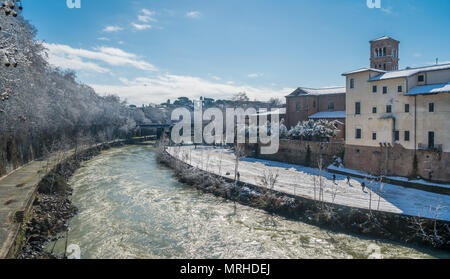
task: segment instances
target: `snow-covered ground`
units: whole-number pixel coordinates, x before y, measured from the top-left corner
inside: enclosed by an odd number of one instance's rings
[[[348,186],[346,176],[336,174],[336,184],[332,180],[333,174],[323,170],[324,197],[325,201],[360,208],[369,208],[377,210],[446,220],[450,220],[450,196],[427,192],[384,183],[380,193],[380,182],[365,181],[367,188],[363,191],[361,185],[364,179],[352,178]],[[302,166],[252,158],[242,158],[239,163],[240,181],[256,185],[261,185],[261,177],[266,173],[270,172],[279,175],[275,188],[278,191],[314,199],[319,197],[318,190],[319,170]],[[227,149],[204,147],[182,146],[184,147],[168,147],[168,151],[172,156],[176,157],[197,168],[229,178],[234,178],[235,157],[233,151]],[[314,181],[316,181],[316,195],[314,189]]]
[[[445,188],[449,188],[450,190],[450,184],[435,183],[426,181],[422,179],[410,180],[409,179],[405,177],[391,176],[386,176],[386,178],[393,180],[395,180],[401,182],[409,182],[419,184],[421,184],[425,186],[431,186]],[[345,168],[341,167],[337,167],[332,165],[328,167],[328,169],[333,170],[340,171],[358,176],[362,176],[371,178],[375,178],[374,177],[362,171],[359,171]]]

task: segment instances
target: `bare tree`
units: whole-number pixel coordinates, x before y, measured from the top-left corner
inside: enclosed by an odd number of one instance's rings
[[[263,187],[268,188],[266,189],[274,190],[274,189],[279,177],[279,173],[277,172],[275,172],[269,169],[265,169],[262,174],[260,178],[260,181]]]

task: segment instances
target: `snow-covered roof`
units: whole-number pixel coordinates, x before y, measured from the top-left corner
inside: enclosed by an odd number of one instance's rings
[[[374,81],[390,79],[397,78],[408,77],[419,73],[433,71],[450,69],[450,63],[446,64],[442,64],[436,65],[417,68],[413,68],[395,71],[390,71],[372,78],[368,80],[370,81]]]
[[[406,93],[406,95],[414,95],[429,94],[446,93],[450,93],[450,83],[445,83],[441,84],[437,84],[429,85],[417,86],[413,88]]]
[[[396,41],[398,41],[388,36],[384,36],[379,38],[369,41],[372,42],[384,40],[390,39]]]
[[[278,115],[286,114],[286,108],[280,108],[278,109],[274,109],[270,111],[261,111],[256,114],[257,115],[271,115],[280,114]]]
[[[360,69],[348,72],[341,74],[344,76],[352,74],[360,73],[361,72],[372,71],[382,73],[386,73],[386,71],[381,70],[373,68],[362,68]]]
[[[312,88],[300,87],[295,90],[295,91],[291,93],[288,97],[293,97],[307,95],[317,96],[322,95],[343,94],[347,93],[346,92],[346,87],[332,87],[316,88]]]
[[[328,111],[324,112],[319,112],[308,117],[311,119],[329,119],[342,118],[346,118],[346,111]]]

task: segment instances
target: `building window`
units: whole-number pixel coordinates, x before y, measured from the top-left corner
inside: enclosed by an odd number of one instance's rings
[[[398,86],[398,91],[399,93],[403,92],[403,87],[402,86]]]
[[[434,142],[435,137],[435,133],[433,132],[429,132],[428,135],[428,146],[430,149],[434,148],[435,144],[435,140]]]
[[[328,106],[328,110],[330,111],[334,111],[335,106],[334,108],[334,102],[330,102]]]
[[[355,114],[360,115],[361,113],[361,104],[360,102],[356,102],[355,105]]]
[[[419,75],[418,78],[418,82],[424,82],[424,75]]]
[[[296,106],[296,111],[299,112],[301,111],[301,104],[297,103]]]
[[[372,139],[375,140],[377,139],[377,134],[378,133],[374,132],[372,134]]]
[[[350,87],[352,90],[355,86],[355,83],[353,78],[351,78],[350,81]]]
[[[377,107],[373,107],[372,109],[372,113],[375,114],[377,113]]]
[[[405,104],[405,113],[409,113],[410,111],[410,105],[409,104]]]
[[[386,70],[386,64],[383,64],[383,69]]]
[[[388,89],[387,86],[384,86],[383,89],[383,94],[387,94]]]
[[[434,103],[429,103],[429,112],[434,112]]]
[[[405,131],[404,138],[405,141],[409,141],[410,139],[410,132],[409,131]]]
[[[317,107],[316,106],[316,101],[313,101],[313,108]]]
[[[375,93],[377,92],[377,87],[375,84],[372,88],[372,92]]]
[[[386,108],[386,113],[392,113],[392,105],[387,105]]]
[[[357,139],[361,139],[362,137],[362,130],[360,129],[356,129],[356,133],[355,138]]]
[[[394,141],[399,141],[400,139],[400,135],[399,131],[394,131]]]

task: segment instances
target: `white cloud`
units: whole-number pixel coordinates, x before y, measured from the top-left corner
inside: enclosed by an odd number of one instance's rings
[[[257,78],[263,76],[263,74],[255,73],[251,73],[253,74],[249,74],[248,77],[251,78]]]
[[[132,23],[132,26],[137,30],[143,30],[150,29],[153,27],[150,25],[146,24],[142,24]]]
[[[135,54],[129,53],[117,48],[105,47],[100,47],[93,50],[77,49],[71,47],[67,45],[55,44],[50,44],[44,43],[44,46],[48,49],[49,63],[55,66],[65,68],[71,68],[73,64],[73,69],[78,69],[82,70],[81,63],[89,66],[87,69],[99,72],[109,71],[93,62],[92,60],[105,63],[111,66],[131,66],[141,70],[152,71],[158,71],[155,66],[140,59]],[[85,61],[90,60],[92,61]]]
[[[103,31],[104,32],[115,32],[123,30],[123,28],[118,26],[108,26],[104,28]]]
[[[198,98],[202,96],[218,99],[226,99],[231,97],[238,92],[246,92],[251,99],[267,100],[272,97],[277,96],[281,98],[294,90],[290,88],[284,89],[277,89],[266,87],[258,87],[246,85],[240,85],[236,84],[232,81],[224,81],[219,77],[211,76],[211,80],[190,76],[176,75],[158,72],[157,68],[153,65],[141,60],[136,54],[130,53],[118,48],[101,46],[90,50],[73,48],[67,45],[45,43],[44,45],[48,50],[49,63],[54,66],[64,68],[68,68],[82,72],[95,72],[101,74],[109,73],[114,75],[113,68],[107,66],[130,66],[147,71],[144,77],[140,77],[129,79],[119,77],[119,81],[123,84],[114,86],[107,84],[90,84],[99,94],[116,94],[134,104],[138,105],[152,103],[161,103],[169,99],[174,100],[181,96],[186,96],[190,98]]]
[[[110,41],[110,39],[105,37],[99,37],[98,40],[105,41]]]
[[[115,86],[96,84],[90,84],[98,93],[105,94],[111,93],[116,94],[123,98],[126,98],[131,103],[138,105],[152,103],[161,103],[169,99],[174,100],[181,96],[185,96],[191,98],[198,98],[202,96],[218,99],[224,99],[229,98],[239,92],[246,92],[251,99],[267,100],[275,96],[282,98],[294,90],[290,88],[280,89],[276,89],[243,85],[238,86],[233,84],[209,81],[198,77],[174,75],[168,74],[162,74],[152,77],[140,77],[130,80],[123,78],[119,79],[124,85]]]
[[[189,11],[191,12],[187,12],[186,15],[187,17],[192,18],[200,18],[201,14],[199,11]]]
[[[385,8],[381,8],[381,11],[385,13],[386,14],[391,14],[392,12],[392,7],[389,7]]]
[[[141,12],[142,13],[138,15],[138,20],[145,23],[152,22],[157,22],[157,21],[154,17],[156,14],[156,12],[145,9],[142,9]]]

